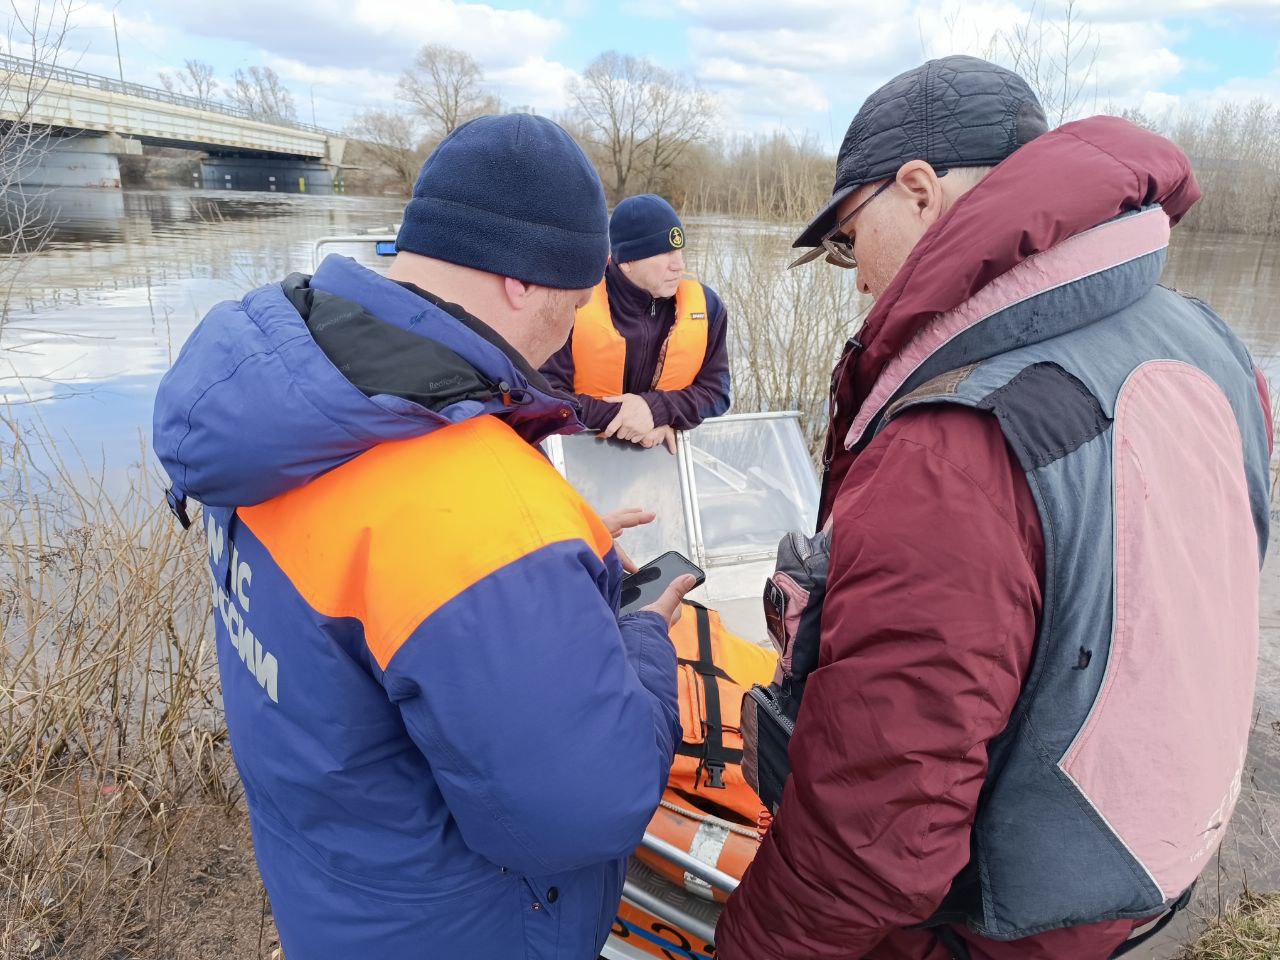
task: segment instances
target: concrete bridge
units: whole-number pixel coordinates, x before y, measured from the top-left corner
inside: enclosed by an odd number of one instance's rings
[[[139,154],[143,143],[205,151],[210,157],[202,166],[203,186],[286,191],[331,190],[335,170],[341,164],[346,138],[326,129],[293,121],[259,119],[233,106],[209,102],[155,88],[0,54],[0,123],[23,123],[50,128],[54,138],[36,166],[23,174],[23,183],[50,186],[119,186],[118,155]]]

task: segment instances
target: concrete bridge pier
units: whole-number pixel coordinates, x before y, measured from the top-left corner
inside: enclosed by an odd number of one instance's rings
[[[289,193],[319,193],[328,194],[334,192],[334,167],[319,160],[271,157],[217,156],[211,155],[201,162],[200,185],[207,189],[225,189]]]
[[[20,173],[21,186],[38,187],[91,187],[113,189],[120,189],[120,171],[118,157],[124,155],[142,155],[142,145],[139,141],[116,135],[81,134],[67,137],[53,137],[38,143],[28,163]]]

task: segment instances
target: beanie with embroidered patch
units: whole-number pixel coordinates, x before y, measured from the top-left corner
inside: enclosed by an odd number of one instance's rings
[[[629,197],[620,202],[615,209],[609,223],[610,244],[613,262],[620,263],[644,259],[683,248],[685,243],[683,226],[673,207],[661,197],[650,194]]]

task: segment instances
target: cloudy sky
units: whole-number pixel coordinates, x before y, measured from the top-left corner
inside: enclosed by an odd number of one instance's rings
[[[217,4],[91,0],[77,5],[65,64],[114,77],[118,70],[112,28],[114,10],[125,79],[154,84],[159,71],[175,69],[188,57],[210,62],[224,79],[239,67],[262,63],[275,68],[293,93],[302,118],[329,127],[342,128],[359,108],[393,104],[396,78],[424,43],[445,43],[472,53],[503,101],[553,115],[567,106],[566,81],[608,48],[651,58],[717,95],[721,128],[728,133],[783,129],[814,135],[826,146],[837,143],[863,97],[879,83],[931,56],[985,50],[993,37],[1027,23],[1033,0],[903,0],[894,4],[853,0],[622,0],[616,4],[569,0],[475,3],[452,0],[222,0]],[[1155,115],[1170,109],[1195,109],[1212,100],[1265,96],[1280,103],[1280,0],[1076,0],[1076,12],[1096,61],[1087,105],[1101,111],[1137,106]],[[1057,52],[1057,21],[1045,24],[1045,47]],[[1064,0],[1050,0],[1036,7],[1060,17]]]

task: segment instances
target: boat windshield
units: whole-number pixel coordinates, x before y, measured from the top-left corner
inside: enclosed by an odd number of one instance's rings
[[[774,556],[779,540],[789,531],[811,532],[816,522],[818,485],[795,418],[752,418],[709,421],[689,436],[702,540],[706,559],[712,563],[762,552]]]
[[[705,567],[773,557],[781,537],[790,530],[812,531],[816,518],[818,487],[794,414],[751,414],[713,419],[681,435],[680,456],[673,456],[661,447],[649,450],[588,435],[562,438],[559,467],[571,482],[601,514],[636,505],[657,511],[655,523],[625,533],[621,543],[638,563],[671,549],[679,550]]]
[[[622,547],[638,563],[642,564],[666,551],[677,550],[694,560],[695,554],[682,486],[678,459],[663,448],[645,449],[629,442],[602,439],[591,433],[562,438],[562,474],[601,515],[631,507],[650,509],[658,515],[653,523],[628,530],[621,538]]]

